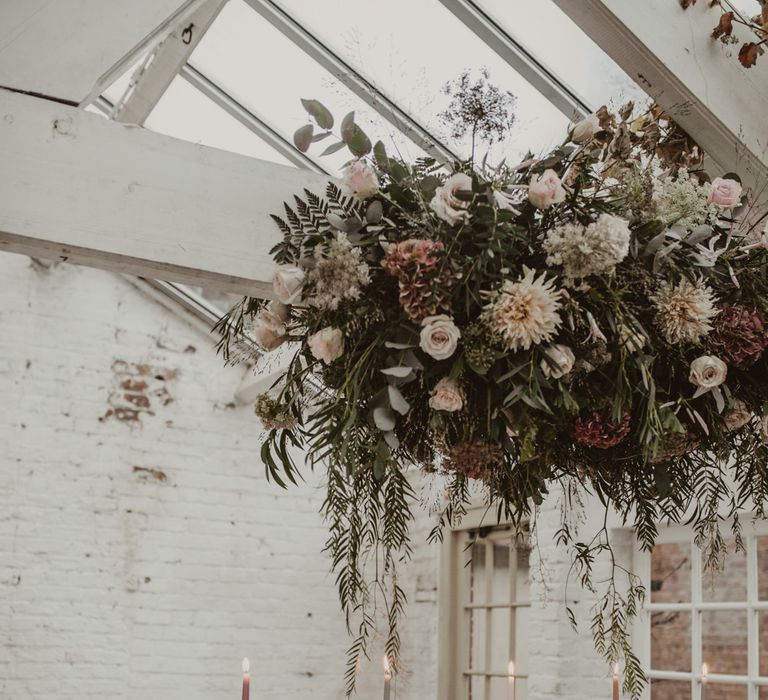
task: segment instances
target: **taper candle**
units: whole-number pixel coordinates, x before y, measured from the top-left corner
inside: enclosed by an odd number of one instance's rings
[[[250,696],[250,692],[249,689],[250,685],[249,666],[249,662],[248,658],[243,658],[242,665],[243,674],[242,689],[242,700],[249,700]]]
[[[613,700],[619,700],[619,667],[618,663],[614,665],[613,686]]]
[[[515,696],[515,670],[514,661],[510,660],[508,667],[508,700],[514,700]]]
[[[391,678],[392,676],[390,663],[387,655],[384,655],[383,659],[384,673],[384,689],[383,700],[390,700],[390,694]]]

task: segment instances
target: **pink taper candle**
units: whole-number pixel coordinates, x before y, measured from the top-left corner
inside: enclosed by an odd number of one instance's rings
[[[613,684],[613,700],[619,700],[619,667],[616,663],[614,667]]]
[[[250,693],[249,688],[250,684],[249,669],[249,662],[248,658],[244,658],[242,662],[243,677],[242,688],[242,700],[250,700]]]

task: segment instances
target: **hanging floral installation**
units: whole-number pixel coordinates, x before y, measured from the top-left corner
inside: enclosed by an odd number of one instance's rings
[[[325,472],[328,490],[323,509],[330,529],[328,546],[353,643],[349,653],[348,692],[353,692],[356,667],[374,635],[377,604],[388,611],[387,655],[396,662],[400,644],[396,625],[406,602],[395,568],[410,557],[409,525],[416,497],[409,478],[417,469],[445,484],[433,540],[445,525],[459,522],[473,494],[482,493],[492,522],[497,516],[523,529],[533,527],[537,508],[551,491],[561,490],[567,505],[588,494],[635,529],[641,548],[653,547],[659,522],[691,520],[709,566],[717,563],[726,547],[718,525],[723,511],[731,516],[737,536],[743,508],[763,518],[768,489],[768,365],[768,234],[760,217],[747,203],[737,174],[709,179],[702,170],[703,153],[657,106],[638,114],[631,103],[614,115],[604,108],[572,126],[563,144],[546,156],[494,167],[472,159],[446,167],[426,158],[410,164],[391,157],[347,115],[327,153],[348,147],[352,154],[341,185],[330,183],[322,196],[305,190],[273,218],[284,238],[274,248],[274,301],[246,298],[218,323],[226,357],[246,334],[266,353],[286,343],[291,349],[285,371],[255,408],[268,434],[260,454],[270,477],[281,485],[298,480],[297,459]],[[583,542],[571,527],[567,507],[557,539],[573,553],[573,577],[597,595],[594,617],[589,621],[598,650],[611,662],[624,662],[624,690],[638,698],[645,680],[627,630],[645,595],[639,580],[611,557],[608,527]],[[457,82],[446,121],[464,120],[473,136],[492,142],[511,127],[511,99],[485,82]],[[294,136],[300,149],[333,135],[334,117],[317,100],[302,101],[313,121]],[[595,580],[591,566],[600,554],[615,562],[608,580]]]

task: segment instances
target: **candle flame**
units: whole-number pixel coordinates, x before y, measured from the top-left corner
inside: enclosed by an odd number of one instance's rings
[[[617,676],[619,675],[619,665],[620,664],[616,663],[614,665],[614,675]]]
[[[708,676],[708,672],[709,668],[707,663],[703,663],[702,666],[702,677],[705,681],[706,680]]]
[[[390,676],[392,671],[391,664],[387,654],[385,654],[382,659],[383,668],[384,670],[385,676]]]
[[[249,673],[250,667],[249,660],[246,656],[242,661],[242,667],[243,673]]]
[[[515,667],[513,659],[509,661],[508,670],[508,675],[511,677],[515,676],[514,675]]]

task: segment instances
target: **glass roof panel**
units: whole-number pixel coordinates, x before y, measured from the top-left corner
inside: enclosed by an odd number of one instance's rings
[[[477,75],[482,68],[488,68],[492,84],[516,96],[516,123],[507,141],[491,148],[491,160],[521,157],[528,148],[538,151],[560,141],[567,126],[567,119],[546,99],[437,0],[389,0],[385,2],[351,2],[340,0],[309,3],[304,0],[278,0],[278,4],[394,101],[453,149],[466,157],[471,149],[469,136],[458,144],[450,139],[438,116],[447,106],[450,98],[443,93],[442,87],[468,69]]]
[[[643,90],[551,0],[477,0],[478,4],[511,36],[576,93],[595,109],[604,104],[620,105],[627,100],[645,101],[649,98]]]
[[[373,141],[381,138],[391,154],[398,153],[409,161],[424,155],[422,150],[391,125],[245,3],[240,0],[230,0],[193,53],[190,63],[290,141],[296,129],[306,123],[308,118],[300,103],[300,98],[317,98],[330,109],[336,120],[334,131],[338,134],[338,123],[347,112],[355,110],[356,121]],[[318,158],[318,162],[330,172],[337,172],[350,157],[348,150],[344,149],[330,156]],[[311,154],[317,155],[334,140],[328,139],[311,147]]]
[[[182,78],[176,77],[143,125],[151,130],[181,139],[270,161],[284,165],[292,165],[288,160],[248,128],[243,125]]]

